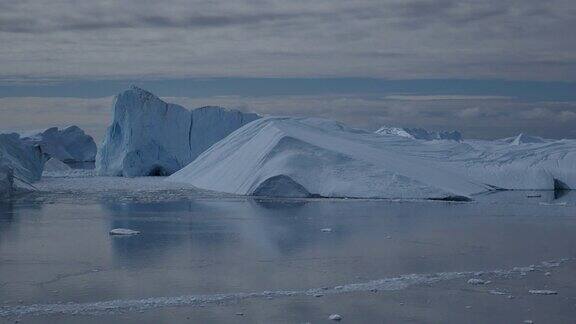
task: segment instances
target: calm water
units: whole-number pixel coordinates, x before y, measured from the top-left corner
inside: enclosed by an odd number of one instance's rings
[[[538,263],[542,261],[576,257],[576,194],[570,193],[559,197],[545,191],[540,198],[526,198],[526,192],[506,192],[482,197],[472,203],[362,201],[268,201],[209,199],[143,203],[114,200],[73,202],[67,201],[19,201],[0,204],[0,307],[12,308],[34,304],[83,303],[121,299],[130,300],[153,297],[227,293],[295,290],[334,286],[408,274],[506,269]],[[389,300],[368,302],[365,311],[354,307],[363,296],[341,295],[333,297],[304,297],[239,302],[233,306],[208,306],[208,310],[186,307],[153,309],[142,313],[127,311],[114,315],[49,315],[23,316],[22,321],[92,321],[177,322],[195,318],[202,321],[295,322],[326,318],[332,311],[349,309],[356,322],[383,319],[377,310],[387,308]],[[108,231],[118,227],[140,230],[142,235],[126,237],[109,236]],[[338,309],[330,310],[324,303],[331,299]],[[574,318],[576,311],[575,306],[563,315]],[[245,316],[235,315],[239,309],[246,312]],[[521,283],[527,288],[533,279]],[[400,304],[410,303],[410,296]],[[452,317],[436,318],[444,321]],[[573,300],[563,301],[575,305]],[[510,310],[512,315],[520,311]]]

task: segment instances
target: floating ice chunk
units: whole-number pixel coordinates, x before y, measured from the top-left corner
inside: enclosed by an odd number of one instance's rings
[[[540,295],[554,295],[558,294],[557,291],[551,290],[529,290],[530,295],[531,294]]]
[[[540,202],[540,205],[545,206],[559,206],[564,207],[562,206],[567,206],[567,203],[566,202],[552,203]]]
[[[467,281],[468,284],[477,285],[485,285],[491,283],[491,281],[481,279],[477,278],[472,278]]]
[[[321,232],[329,233],[332,232],[332,229],[330,228],[323,228],[322,227]]]
[[[135,235],[140,234],[140,231],[133,230],[129,229],[121,228],[115,228],[117,229],[113,229],[108,233],[111,235]]]
[[[331,314],[329,317],[330,320],[336,321],[340,321],[342,320],[342,316],[338,314]]]

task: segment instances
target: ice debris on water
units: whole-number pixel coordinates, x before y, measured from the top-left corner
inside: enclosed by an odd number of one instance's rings
[[[477,285],[485,285],[490,283],[491,281],[481,279],[477,278],[472,278],[467,281],[468,284]]]
[[[327,233],[332,232],[332,229],[330,228],[325,228],[321,229],[321,232],[323,232]]]
[[[113,229],[108,233],[111,235],[135,235],[140,234],[140,231],[133,230],[124,228],[115,228],[117,229]]]
[[[531,294],[540,295],[556,295],[558,294],[557,291],[551,290],[529,290],[530,295]]]
[[[331,314],[329,317],[330,320],[336,321],[340,321],[342,320],[342,316],[338,314]]]

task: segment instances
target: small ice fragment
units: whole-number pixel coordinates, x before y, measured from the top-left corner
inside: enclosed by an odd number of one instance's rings
[[[332,229],[330,228],[325,228],[321,229],[321,232],[326,232],[327,233],[332,232]]]
[[[541,197],[541,194],[527,194],[526,197],[529,198],[537,198]]]
[[[554,203],[550,203],[540,202],[540,205],[545,206],[567,206],[567,203],[566,202]]]
[[[244,313],[239,312],[234,315],[240,316],[244,316]]]
[[[527,324],[531,324],[535,323],[531,320],[524,320],[523,324],[524,323]]]
[[[111,235],[133,235],[140,234],[140,231],[133,230],[129,229],[121,228],[115,228],[117,229],[113,229],[108,233]]]
[[[500,291],[496,290],[490,290],[489,293],[495,295],[507,295],[507,293],[505,292]]]
[[[491,283],[489,282],[491,281],[484,280],[477,278],[472,278],[467,281],[468,284],[477,285],[483,285]]]
[[[545,272],[544,275],[547,276],[551,276],[551,273],[549,272]]]
[[[338,314],[333,314],[329,316],[329,319],[335,321],[340,321],[342,320],[342,316]]]
[[[542,295],[556,295],[557,293],[557,291],[551,290],[529,290],[530,295],[531,294]]]
[[[325,295],[321,294],[315,294],[314,297],[322,297]]]

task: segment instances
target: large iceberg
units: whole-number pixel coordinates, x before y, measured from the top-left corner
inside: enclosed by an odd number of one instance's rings
[[[429,131],[425,129],[421,128],[408,128],[396,127],[384,126],[375,131],[376,134],[385,135],[391,135],[404,137],[429,141],[434,140],[447,140],[462,141],[462,136],[460,132],[454,130],[450,131]]]
[[[6,167],[11,169],[15,178],[27,182],[32,182],[40,180],[42,174],[44,163],[46,159],[40,147],[28,144],[20,138],[19,134],[13,133],[2,133],[0,136],[0,167]]]
[[[241,195],[284,197],[320,197],[465,199],[480,193],[502,189],[540,189],[544,190],[576,188],[576,141],[566,140],[543,143],[537,146],[512,146],[507,143],[492,141],[444,141],[433,143],[400,136],[384,136],[352,129],[332,121],[308,118],[268,117],[253,122],[239,129],[213,146],[186,167],[169,177],[168,181],[183,182],[205,189]]]
[[[124,176],[169,175],[184,167],[212,145],[243,125],[259,118],[256,114],[230,110],[219,107],[204,107],[190,111],[179,105],[167,103],[145,90],[133,86],[128,90],[124,91],[116,97],[113,108],[113,121],[107,132],[106,137],[97,155],[96,162],[96,168],[99,175]]]
[[[185,182],[201,188],[235,194],[284,197],[311,197],[400,198],[445,198],[455,196],[464,196],[490,189],[480,182],[461,177],[436,163],[428,163],[422,159],[386,149],[382,144],[385,137],[352,129],[332,121],[312,118],[297,118],[269,117],[251,123],[235,132],[211,148],[183,169],[169,177],[169,181]]]
[[[22,135],[22,140],[33,145],[37,145],[41,147],[42,151],[52,157],[64,162],[90,162],[95,161],[97,147],[92,137],[88,135],[80,128],[76,126],[70,126],[59,130],[56,126],[42,131],[30,132]]]

